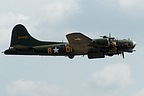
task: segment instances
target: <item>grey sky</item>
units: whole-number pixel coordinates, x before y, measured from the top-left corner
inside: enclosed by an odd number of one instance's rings
[[[71,32],[76,31],[80,31],[88,36],[92,38],[97,38],[101,35],[107,35],[110,33],[114,36],[121,39],[126,38],[130,38],[137,42],[136,52],[132,54],[127,54],[124,60],[121,56],[107,57],[104,59],[97,59],[91,60],[87,59],[87,56],[79,56],[71,60],[66,57],[50,57],[28,56],[6,56],[0,53],[0,96],[144,96],[144,78],[143,74],[144,72],[143,68],[144,68],[143,62],[144,50],[143,36],[144,36],[144,0],[77,0],[28,0],[30,1],[22,0],[11,0],[13,1],[5,0],[1,0],[0,7],[0,51],[3,51],[9,47],[10,39],[11,35],[11,31],[14,26],[19,23],[24,24],[28,30],[30,34],[40,40],[67,41],[65,35]]]

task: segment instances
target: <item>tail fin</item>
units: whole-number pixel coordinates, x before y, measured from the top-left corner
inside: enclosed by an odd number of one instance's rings
[[[19,24],[15,26],[12,31],[12,34],[10,47],[13,47],[18,45],[23,46],[29,46],[30,47],[44,45],[56,44],[60,44],[63,42],[46,42],[40,41],[34,38],[29,34],[27,30],[23,25]]]
[[[36,46],[44,44],[46,44],[46,42],[42,42],[37,40],[30,35],[27,30],[23,25],[19,24],[15,26],[12,31],[12,34],[10,47],[12,47],[16,45],[31,46]]]
[[[12,31],[12,34],[10,47],[12,47],[16,45],[20,45],[29,46],[36,45],[34,43],[38,40],[36,40],[29,34],[27,30],[23,25],[19,24],[15,26]]]

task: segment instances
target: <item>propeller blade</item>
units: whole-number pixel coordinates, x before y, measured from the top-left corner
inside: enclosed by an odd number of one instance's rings
[[[122,56],[124,60],[125,55],[124,57],[124,52],[122,52]]]
[[[109,36],[104,36],[106,35],[102,36],[99,37],[108,38],[109,42],[112,42],[110,41],[116,38],[112,37],[111,38],[111,33],[109,33]]]
[[[111,38],[111,33],[109,33],[109,38]]]

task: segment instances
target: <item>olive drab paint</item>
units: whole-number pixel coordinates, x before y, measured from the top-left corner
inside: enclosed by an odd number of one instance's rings
[[[27,30],[22,24],[18,24],[13,28],[11,37],[11,41],[9,49],[5,50],[4,53],[4,54],[9,55],[31,55],[50,56],[66,56],[70,58],[71,59],[75,57],[73,56],[80,55],[87,55],[89,59],[98,58],[103,58],[106,56],[110,56],[122,54],[122,55],[124,59],[124,52],[126,52],[131,53],[135,51],[134,49],[136,45],[137,44],[133,41],[129,39],[127,41],[126,39],[118,40],[113,37],[112,38],[110,34],[109,37],[105,36],[100,36],[103,38],[93,39],[92,39],[81,33],[71,33],[66,35],[68,42],[54,42],[50,41],[44,42],[46,41],[40,41],[34,38],[29,34]]]

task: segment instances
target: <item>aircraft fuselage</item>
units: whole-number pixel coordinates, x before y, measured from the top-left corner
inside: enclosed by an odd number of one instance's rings
[[[124,40],[116,40],[116,39],[111,37],[103,36],[103,38],[96,39],[92,39],[80,33],[73,33],[66,35],[67,38],[69,42],[46,42],[40,41],[36,39],[31,36],[23,25],[20,24],[15,26],[12,32],[11,43],[9,49],[4,52],[7,55],[32,55],[51,56],[67,56],[72,59],[76,55],[88,55],[89,60],[90,59],[97,58],[103,58],[106,56],[104,55],[111,56],[118,54],[122,54],[124,58],[124,52],[128,52],[131,53],[135,50],[133,50],[136,45],[136,44],[134,41],[130,40],[122,39]]]

